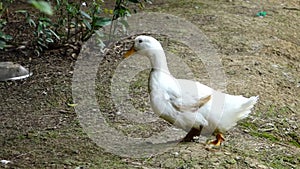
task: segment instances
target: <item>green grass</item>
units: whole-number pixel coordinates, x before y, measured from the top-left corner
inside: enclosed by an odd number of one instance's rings
[[[246,121],[241,122],[240,125],[244,130],[248,130],[250,135],[254,137],[267,139],[268,140],[275,143],[283,143],[291,145],[300,148],[299,140],[300,140],[298,135],[295,131],[291,130],[294,129],[290,126],[294,125],[285,118],[285,116],[289,117],[290,116],[292,112],[290,111],[289,107],[286,106],[282,107],[277,107],[270,105],[268,109],[267,110],[262,112],[258,112],[257,114],[260,118],[265,120],[259,121],[253,122],[253,123]],[[266,121],[269,123],[273,124],[274,129],[270,131],[261,131],[259,130],[266,126],[265,125]],[[278,116],[282,116],[282,118],[278,118]],[[289,129],[287,133],[286,129]]]
[[[258,132],[252,131],[251,134],[253,136],[264,138],[269,140],[273,142],[277,142],[280,141],[279,138],[278,138],[274,135],[272,133],[264,132]]]

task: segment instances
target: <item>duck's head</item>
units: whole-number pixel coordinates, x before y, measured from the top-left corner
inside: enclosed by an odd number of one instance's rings
[[[150,57],[153,53],[155,53],[163,51],[163,49],[159,41],[158,41],[154,38],[149,36],[141,35],[139,36],[137,36],[134,41],[134,44],[129,51],[126,52],[124,56],[126,58],[134,54],[134,53],[138,53],[138,54]]]

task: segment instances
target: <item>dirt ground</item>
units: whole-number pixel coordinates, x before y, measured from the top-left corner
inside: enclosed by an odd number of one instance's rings
[[[202,143],[194,143],[179,144],[168,151],[145,158],[125,158],[106,152],[89,138],[83,130],[75,112],[70,103],[73,103],[71,86],[74,66],[76,59],[72,58],[72,50],[58,49],[48,51],[39,57],[31,55],[29,49],[5,52],[0,50],[0,61],[13,61],[28,67],[35,74],[26,80],[4,82],[0,82],[0,129],[0,160],[8,160],[12,162],[5,165],[0,164],[0,168],[140,168],[144,169],[153,168],[176,168],[180,169],[197,168],[300,168],[300,128],[299,123],[300,101],[300,2],[296,0],[284,1],[278,0],[260,1],[262,2],[239,0],[181,0],[177,1],[169,0],[157,0],[151,5],[146,6],[146,11],[161,12],[175,15],[186,19],[199,27],[216,47],[221,58],[226,77],[227,93],[248,96],[259,95],[260,99],[250,116],[242,121],[225,135],[226,141],[220,149],[207,150]],[[144,124],[132,124],[114,113],[116,111],[109,95],[110,91],[109,85],[114,69],[122,60],[119,52],[112,52],[99,67],[98,78],[96,82],[99,107],[108,121],[116,128],[131,137],[147,137],[170,126],[162,120]],[[134,106],[141,111],[151,112],[148,101],[147,88],[148,70],[144,70],[130,83],[130,94]],[[199,81],[207,84],[208,77],[200,60],[190,60],[184,56],[190,54],[187,48],[176,42],[170,41],[164,48],[181,56]],[[19,32],[27,27],[17,22],[11,25],[10,32]],[[258,11],[266,11],[267,15],[263,17],[255,16]]]

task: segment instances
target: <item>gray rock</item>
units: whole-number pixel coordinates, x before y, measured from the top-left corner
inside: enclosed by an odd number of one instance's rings
[[[0,62],[0,81],[15,80],[23,79],[28,77],[32,75],[32,73],[30,72],[25,68],[19,64],[17,64],[10,62]]]

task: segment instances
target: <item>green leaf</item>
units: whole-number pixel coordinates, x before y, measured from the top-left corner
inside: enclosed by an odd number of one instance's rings
[[[39,34],[43,32],[43,23],[39,21],[37,29],[37,31]]]
[[[27,21],[31,27],[36,27],[36,25],[34,20],[30,18],[29,17]]]
[[[90,30],[92,29],[92,28],[88,20],[84,19],[83,18],[83,22],[86,27]]]
[[[39,20],[45,22],[51,23],[51,19],[50,18],[40,17]]]
[[[55,42],[52,40],[54,39],[49,38],[46,38],[46,42],[51,43]]]
[[[18,11],[14,11],[17,13],[28,13],[27,10],[16,10]]]
[[[43,13],[47,14],[48,15],[53,15],[53,11],[51,6],[48,2],[42,1],[31,0],[30,2],[35,8],[39,10]]]
[[[66,104],[70,107],[74,107],[78,105],[73,103],[72,103],[68,103]]]
[[[111,19],[109,18],[96,18],[94,24],[94,26],[99,27],[101,27],[106,26],[111,24]]]
[[[3,19],[0,19],[0,28],[1,28],[8,23],[7,22],[7,21]]]
[[[85,12],[81,10],[80,9],[80,14],[84,17],[90,19],[92,19],[89,14],[88,14]]]
[[[51,35],[54,35],[59,41],[60,39],[60,37],[51,29],[48,30],[53,34]]]
[[[13,37],[7,34],[4,34],[3,39],[7,40],[11,40],[12,38]]]
[[[77,15],[77,14],[79,11],[78,7],[77,9],[76,6],[73,5],[69,3],[67,3],[66,6],[67,11],[69,14],[69,15],[73,16]]]
[[[49,31],[49,29],[45,29],[44,32],[47,37],[47,38],[52,37],[52,32]]]
[[[43,39],[39,38],[41,39],[38,39],[37,44],[38,42],[38,45],[47,49],[49,47],[44,43]]]
[[[0,49],[3,50],[5,48],[6,42],[1,40],[0,41]]]
[[[56,2],[59,6],[60,4],[61,0],[56,0]]]

